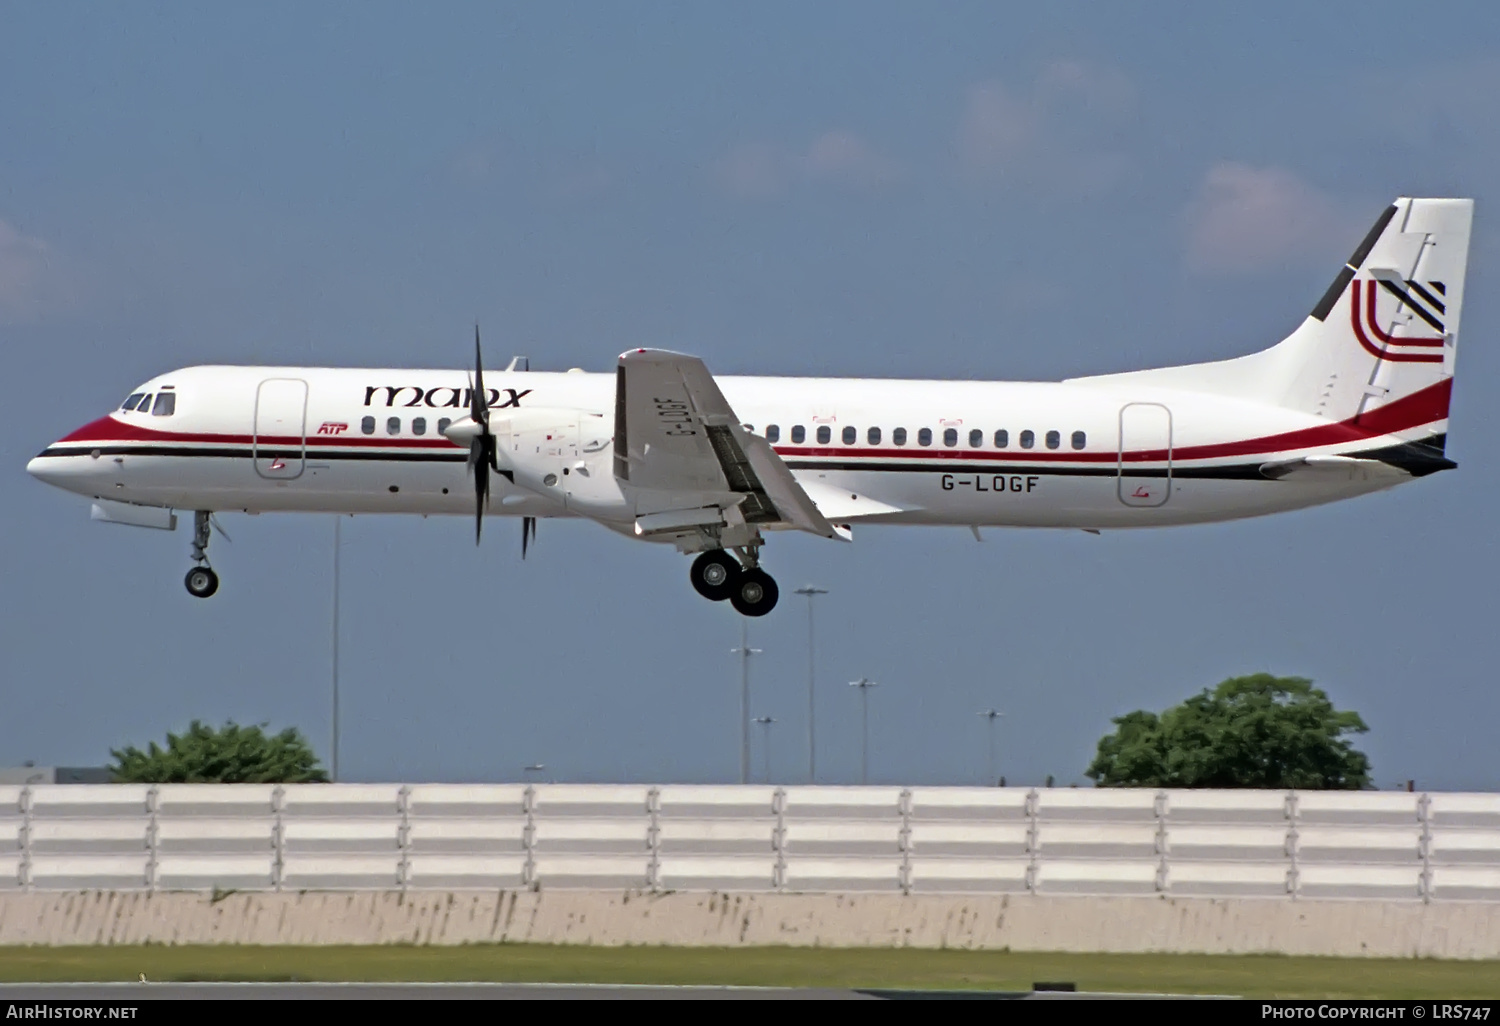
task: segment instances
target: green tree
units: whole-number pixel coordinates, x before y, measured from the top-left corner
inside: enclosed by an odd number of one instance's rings
[[[145,751],[132,746],[110,752],[115,762],[109,767],[116,783],[291,783],[324,782],[328,779],[310,745],[294,727],[267,736],[263,724],[244,728],[232,722],[217,730],[194,720],[183,734],[168,733],[165,749],[151,741]]]
[[[1114,719],[1117,730],[1099,741],[1097,754],[1085,774],[1100,786],[1136,786],[1197,788],[1358,789],[1369,786],[1369,759],[1344,736],[1369,730],[1358,713],[1337,711],[1325,693],[1303,678],[1257,674],[1229,679],[1160,714],[1139,710]]]

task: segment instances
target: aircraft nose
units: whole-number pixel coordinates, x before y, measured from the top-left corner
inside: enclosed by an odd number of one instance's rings
[[[71,473],[67,464],[75,461],[68,458],[42,454],[30,460],[26,467],[27,472],[36,479],[53,486],[68,488],[68,479],[77,477],[77,473]]]
[[[33,477],[47,484],[67,490],[79,492],[91,492],[102,468],[98,450],[76,448],[68,444],[87,429],[81,429],[51,445],[27,463],[26,470]]]

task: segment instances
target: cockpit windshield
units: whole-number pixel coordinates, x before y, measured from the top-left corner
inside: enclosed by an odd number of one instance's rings
[[[120,408],[123,413],[132,411],[162,417],[175,415],[176,395],[171,386],[165,386],[157,393],[147,392],[136,392],[129,395]]]

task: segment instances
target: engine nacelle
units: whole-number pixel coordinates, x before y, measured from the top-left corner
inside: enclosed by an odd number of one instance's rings
[[[612,432],[604,416],[574,409],[552,408],[532,408],[492,413],[489,427],[496,440],[497,464],[513,477],[514,485],[589,516],[609,516],[623,501],[610,463]],[[452,442],[468,447],[479,434],[479,427],[467,416],[453,422],[444,433]]]

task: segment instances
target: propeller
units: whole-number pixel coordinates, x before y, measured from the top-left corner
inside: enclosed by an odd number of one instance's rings
[[[476,323],[475,340],[475,372],[471,389],[471,420],[480,429],[471,441],[467,464],[474,479],[476,494],[476,545],[479,545],[484,514],[489,502],[490,485],[489,476],[491,469],[499,473],[496,440],[489,427],[489,406],[484,386],[479,331]]]
[[[529,540],[535,540],[536,534],[537,518],[528,516],[523,518],[522,551],[522,555],[523,561],[526,557]]]

